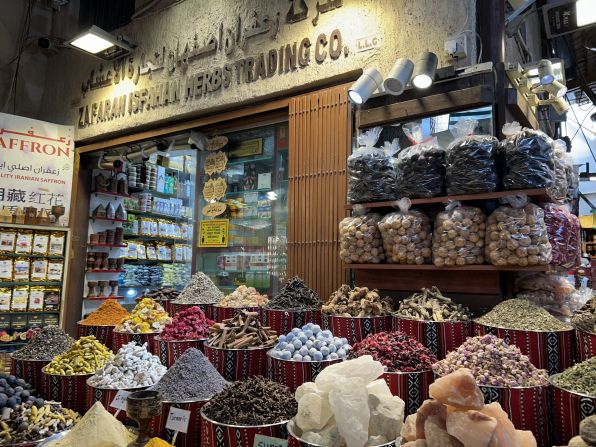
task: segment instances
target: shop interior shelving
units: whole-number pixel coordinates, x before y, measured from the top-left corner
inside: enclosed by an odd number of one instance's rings
[[[437,267],[432,264],[421,264],[417,265],[407,264],[344,264],[344,268],[348,269],[369,270],[410,270],[451,271],[521,271],[544,272],[551,270],[551,266],[547,265],[521,267],[519,266],[497,266],[486,264],[469,265],[446,267]]]

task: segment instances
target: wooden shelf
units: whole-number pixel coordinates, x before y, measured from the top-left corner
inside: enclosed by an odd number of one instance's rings
[[[49,255],[37,254],[15,253],[6,253],[0,252],[0,256],[3,256],[15,258],[19,257],[36,258],[41,258],[51,260],[63,260],[65,256],[61,255]]]
[[[432,264],[413,265],[399,264],[344,264],[344,269],[369,270],[419,270],[442,271],[550,271],[551,265],[531,266],[526,267],[512,266],[497,266],[485,264],[483,265],[474,265],[447,267],[439,268]]]
[[[90,301],[98,301],[114,299],[115,300],[120,300],[126,298],[123,296],[112,296],[108,297],[86,297],[83,299]]]
[[[518,194],[525,194],[530,197],[535,197],[541,200],[549,200],[545,189],[529,189],[527,190],[522,190],[500,191],[480,194],[460,195],[447,196],[419,199],[411,199],[412,206],[418,205],[447,203],[450,201],[475,201],[496,199]],[[366,208],[391,208],[396,205],[397,199],[394,201],[375,202],[358,204]],[[352,209],[356,204],[347,204],[344,209]]]
[[[0,287],[7,287],[28,286],[62,286],[62,282],[56,281],[0,281]]]
[[[90,270],[86,270],[86,273],[122,273],[126,271],[124,270],[105,270],[97,269],[94,269]]]
[[[90,216],[89,219],[92,220],[112,222],[112,223],[117,222],[127,223],[129,221],[128,220],[103,217],[94,216]]]
[[[128,194],[124,194],[116,193],[108,191],[92,191],[92,194],[107,196],[114,197],[130,198],[131,196]]]
[[[119,248],[123,248],[128,246],[124,244],[117,245],[111,244],[103,244],[95,243],[97,244],[88,243],[88,247],[102,247]]]

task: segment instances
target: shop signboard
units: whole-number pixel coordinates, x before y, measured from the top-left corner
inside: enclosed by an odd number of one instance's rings
[[[203,220],[200,222],[199,241],[199,247],[228,247],[228,235],[229,219],[216,219],[214,220]]]
[[[48,224],[50,219],[56,225],[68,227],[74,162],[74,126],[65,126],[8,114],[0,113],[0,207],[3,217],[8,217],[6,210],[13,216],[23,212],[32,217],[34,209],[38,220],[34,222],[30,220],[24,223],[36,224]],[[11,221],[19,223],[14,217]]]

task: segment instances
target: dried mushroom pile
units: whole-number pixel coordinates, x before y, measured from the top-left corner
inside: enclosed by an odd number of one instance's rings
[[[381,316],[390,315],[392,308],[389,298],[381,298],[377,290],[370,290],[365,287],[356,287],[352,289],[347,285],[342,285],[338,290],[333,293],[330,299],[322,308],[322,312],[330,315],[360,317]]]
[[[240,311],[234,318],[225,320],[223,322],[214,324],[210,329],[209,345],[216,348],[235,349],[260,348],[268,348],[273,347],[277,343],[278,337],[276,333],[269,327],[264,327],[260,324],[257,312]]]
[[[459,304],[453,302],[450,298],[443,296],[438,288],[434,286],[430,289],[423,288],[420,293],[416,293],[400,302],[399,308],[394,314],[398,316],[417,320],[434,321],[467,321],[471,319],[471,314],[468,308]]]

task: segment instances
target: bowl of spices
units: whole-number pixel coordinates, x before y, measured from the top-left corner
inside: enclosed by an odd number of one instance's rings
[[[113,332],[115,327],[125,318],[129,316],[129,312],[115,300],[105,300],[97,309],[82,320],[77,323],[77,338],[90,335],[94,335],[96,339],[109,348],[113,349]]]
[[[593,297],[573,315],[571,322],[575,329],[576,340],[577,344],[579,360],[583,361],[589,358],[596,356],[596,297]]]
[[[160,288],[151,290],[143,295],[145,297],[151,299],[159,304],[172,316],[174,315],[171,310],[171,302],[179,297],[180,291],[171,287],[162,287]]]
[[[399,307],[393,315],[392,322],[393,330],[402,332],[417,340],[427,348],[439,359],[444,358],[446,354],[461,345],[472,333],[471,314],[467,307],[455,303],[449,298],[442,295],[438,288],[432,286],[431,290],[425,288],[400,302]]]
[[[386,369],[382,376],[387,383],[392,394],[401,398],[405,403],[405,415],[414,414],[428,397],[428,387],[433,382],[434,376],[432,366],[437,360],[436,356],[416,340],[401,332],[381,332],[367,337],[361,342],[355,344],[349,355],[350,359],[361,357],[368,354],[375,360],[380,362]]]
[[[542,307],[528,300],[515,298],[507,300],[500,303],[487,313],[474,321],[474,335],[492,334],[519,348],[537,368],[546,369],[550,375],[561,372],[573,364],[573,344],[574,332],[571,326],[558,320]]]
[[[213,397],[201,410],[201,447],[207,447],[253,445],[256,434],[287,440],[287,435],[286,427],[289,420],[297,413],[298,405],[294,396],[286,386],[261,377],[253,377],[243,381],[235,382]]]
[[[346,338],[350,344],[354,344],[362,340],[371,334],[391,330],[391,315],[392,309],[390,297],[381,298],[377,290],[370,290],[365,287],[357,287],[353,289],[347,285],[343,285],[333,293],[328,301],[322,306],[323,326],[337,336],[342,338]]]
[[[272,328],[276,333],[281,334],[288,333],[294,328],[299,328],[309,323],[321,325],[322,321],[321,311],[322,303],[319,297],[313,290],[306,286],[303,280],[298,277],[293,277],[286,282],[277,295],[268,301],[263,308],[263,322]]]
[[[551,401],[553,416],[553,429],[554,436],[553,443],[557,445],[565,445],[573,437],[579,435],[579,425],[581,421],[588,417],[596,414],[596,357],[592,357],[571,367],[559,374],[552,375],[549,379],[551,386]]]
[[[240,310],[246,310],[257,314],[260,321],[262,318],[263,308],[268,302],[267,296],[259,294],[257,290],[253,287],[248,287],[242,284],[232,293],[223,297],[219,302],[212,307],[213,316],[213,320],[217,322],[221,322],[227,319],[233,318]]]
[[[158,383],[150,388],[153,391],[158,391],[162,398],[162,410],[161,415],[153,419],[149,428],[149,435],[159,437],[173,443],[174,432],[166,429],[166,424],[169,414],[173,408],[190,411],[189,427],[186,433],[178,433],[175,444],[179,447],[185,446],[194,447],[201,444],[201,421],[200,410],[214,395],[222,391],[228,384],[200,350],[191,347],[183,354],[161,378]]]
[[[166,324],[163,331],[155,339],[155,347],[154,351],[164,365],[170,367],[187,349],[192,348],[203,350],[203,345],[209,334],[209,328],[214,324],[213,320],[210,320],[199,306],[192,306],[174,315],[172,321]]]
[[[491,334],[471,337],[454,351],[448,353],[445,359],[439,361],[432,366],[437,377],[443,377],[464,367],[470,370],[484,396],[486,403],[498,402],[518,430],[531,430],[540,446],[550,446],[548,406],[548,373],[543,369],[539,369],[531,363],[529,359],[517,346],[508,344],[503,340]]]
[[[301,328],[294,328],[288,334],[280,336],[277,344],[267,353],[268,359],[268,378],[285,385],[293,392],[303,383],[313,381],[322,370],[332,364],[343,361],[350,351],[351,347],[345,338],[334,337],[330,330],[322,330],[318,324],[309,323]]]
[[[137,303],[131,314],[121,320],[114,330],[113,349],[116,350],[129,343],[134,342],[140,345],[146,343],[150,352],[154,351],[155,338],[163,329],[166,324],[171,321],[169,315],[160,304],[148,298],[144,298]]]
[[[217,287],[207,275],[202,272],[198,272],[193,274],[188,284],[176,299],[170,301],[170,314],[173,315],[189,307],[198,306],[203,310],[208,318],[213,319],[213,314],[212,307],[225,295]]]
[[[97,370],[105,365],[113,356],[112,351],[96,340],[94,336],[87,336],[79,339],[64,353],[53,358],[51,362],[42,369],[44,384],[44,397],[49,400],[60,402],[66,407],[82,413],[88,409],[87,395],[87,381]]]
[[[12,353],[11,370],[11,374],[22,378],[25,382],[29,383],[43,395],[47,395],[44,385],[42,370],[55,356],[65,353],[76,341],[57,326],[49,325],[42,329],[36,336],[20,349]]]
[[[230,381],[243,380],[253,376],[267,376],[267,352],[276,345],[278,338],[277,334],[269,327],[260,325],[258,313],[242,310],[233,317],[220,323],[215,323],[210,329],[210,334],[207,342],[204,346],[205,353],[211,362],[225,379]]]

